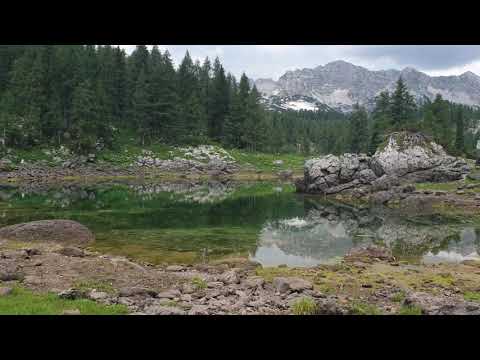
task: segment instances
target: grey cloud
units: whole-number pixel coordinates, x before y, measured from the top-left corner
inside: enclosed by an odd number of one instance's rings
[[[251,78],[272,78],[276,79],[287,71],[299,68],[312,68],[336,60],[344,60],[374,70],[394,68],[401,69],[407,66],[411,66],[425,72],[443,70],[447,71],[453,68],[460,68],[476,61],[480,61],[480,46],[448,45],[429,45],[425,46],[401,45],[370,46],[356,45],[289,46],[249,45],[242,46],[224,45],[160,45],[160,48],[169,50],[175,63],[178,64],[188,50],[194,59],[203,59],[207,56],[212,59],[219,56],[226,69],[238,77],[244,72]],[[124,46],[127,50],[132,50],[134,46]]]
[[[413,66],[425,70],[442,70],[454,67],[460,67],[471,63],[480,59],[480,46],[474,45],[470,46],[460,45],[392,45],[390,46],[355,46],[346,50],[346,55],[351,55],[357,57],[372,59],[383,57],[387,57],[400,66]]]

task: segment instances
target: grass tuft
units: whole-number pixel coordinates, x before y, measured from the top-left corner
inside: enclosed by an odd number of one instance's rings
[[[318,308],[316,302],[311,298],[305,297],[295,301],[292,305],[292,311],[294,315],[315,315],[317,312]]]
[[[399,315],[422,315],[422,310],[420,307],[412,305],[403,305],[397,313]]]
[[[197,290],[202,290],[207,288],[208,287],[207,282],[203,279],[197,276],[197,277],[192,278],[192,286]]]
[[[464,293],[464,299],[467,301],[480,302],[480,292],[469,292],[471,291]]]

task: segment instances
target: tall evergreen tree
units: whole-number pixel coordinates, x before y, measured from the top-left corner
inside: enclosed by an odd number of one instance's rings
[[[459,153],[463,153],[465,149],[465,145],[464,130],[465,132],[464,124],[463,111],[461,107],[457,110],[456,125],[456,131],[455,148]]]
[[[99,122],[99,105],[96,96],[95,89],[89,80],[85,80],[75,88],[73,97],[72,118],[72,123],[71,140],[74,147],[79,153],[87,153],[94,150],[97,140],[97,129]]]
[[[401,76],[397,82],[395,91],[392,95],[391,102],[391,110],[392,124],[395,130],[403,130],[413,125],[412,122],[414,120],[414,116],[416,107],[414,99],[410,94]]]
[[[210,138],[216,141],[221,141],[224,129],[224,123],[229,111],[229,86],[224,69],[217,56],[214,63],[212,84],[209,96],[210,100],[209,105],[210,110],[208,116],[208,132]]]
[[[350,117],[350,136],[349,134],[350,151],[353,153],[363,153],[367,151],[368,141],[369,141],[368,134],[368,115],[365,109],[356,104]]]
[[[259,151],[265,146],[267,141],[265,117],[263,113],[263,109],[259,103],[260,99],[260,95],[256,87],[254,86],[249,94],[247,102],[247,115],[245,124],[245,128],[243,133],[242,142],[245,143],[247,150],[252,151]]]

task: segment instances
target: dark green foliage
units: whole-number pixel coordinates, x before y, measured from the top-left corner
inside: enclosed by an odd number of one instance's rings
[[[415,102],[413,96],[409,93],[407,88],[401,77],[397,82],[396,88],[394,92],[391,97],[390,108],[391,117],[393,128],[396,130],[404,130],[415,126],[414,119],[416,107]]]
[[[463,110],[460,107],[457,111],[456,122],[456,131],[455,148],[457,152],[462,153],[463,153],[465,149],[464,128]]]
[[[71,135],[67,137],[70,138],[75,150],[76,150],[80,153],[87,153],[94,150],[97,142],[97,137],[100,132],[98,128],[102,122],[99,119],[102,113],[99,99],[95,96],[95,92],[90,80],[85,80],[76,87],[73,95],[72,118]]]
[[[350,131],[349,135],[350,153],[365,153],[367,150],[369,137],[368,130],[368,115],[365,108],[361,107],[356,104],[350,117]]]
[[[129,133],[137,144],[156,144],[187,145],[214,142],[230,148],[276,153],[284,152],[301,153],[305,155],[352,152],[374,152],[389,132],[396,130],[422,130],[451,152],[473,154],[479,137],[474,130],[478,127],[479,111],[468,107],[450,103],[439,96],[432,102],[426,99],[417,106],[401,78],[393,94],[381,93],[371,114],[357,107],[349,117],[332,110],[271,112],[264,109],[260,95],[244,73],[238,82],[233,75],[226,73],[218,57],[212,64],[207,57],[203,63],[193,61],[188,52],[176,70],[167,50],[163,54],[156,45],[150,50],[144,45],[138,45],[129,57],[122,49],[108,45],[0,45],[0,152],[10,147],[25,149],[37,146],[54,146],[67,145],[70,149],[81,153],[92,152],[102,147],[111,148],[122,142],[121,133]]]

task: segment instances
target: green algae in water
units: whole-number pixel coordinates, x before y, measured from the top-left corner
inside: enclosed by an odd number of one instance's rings
[[[2,188],[0,200],[0,226],[44,219],[72,219],[84,224],[94,232],[97,240],[92,249],[102,252],[116,254],[156,264],[165,263],[193,264],[231,257],[249,257],[265,266],[275,266],[286,264],[290,266],[307,267],[337,262],[354,247],[378,244],[390,247],[397,258],[417,262],[423,259],[446,259],[450,256],[455,262],[478,253],[480,248],[480,235],[474,222],[467,224],[456,216],[437,214],[397,214],[388,212],[382,208],[354,207],[326,200],[322,197],[295,195],[293,185],[268,182],[181,182],[145,183],[124,179],[120,181],[97,184],[64,183],[42,189]]]

